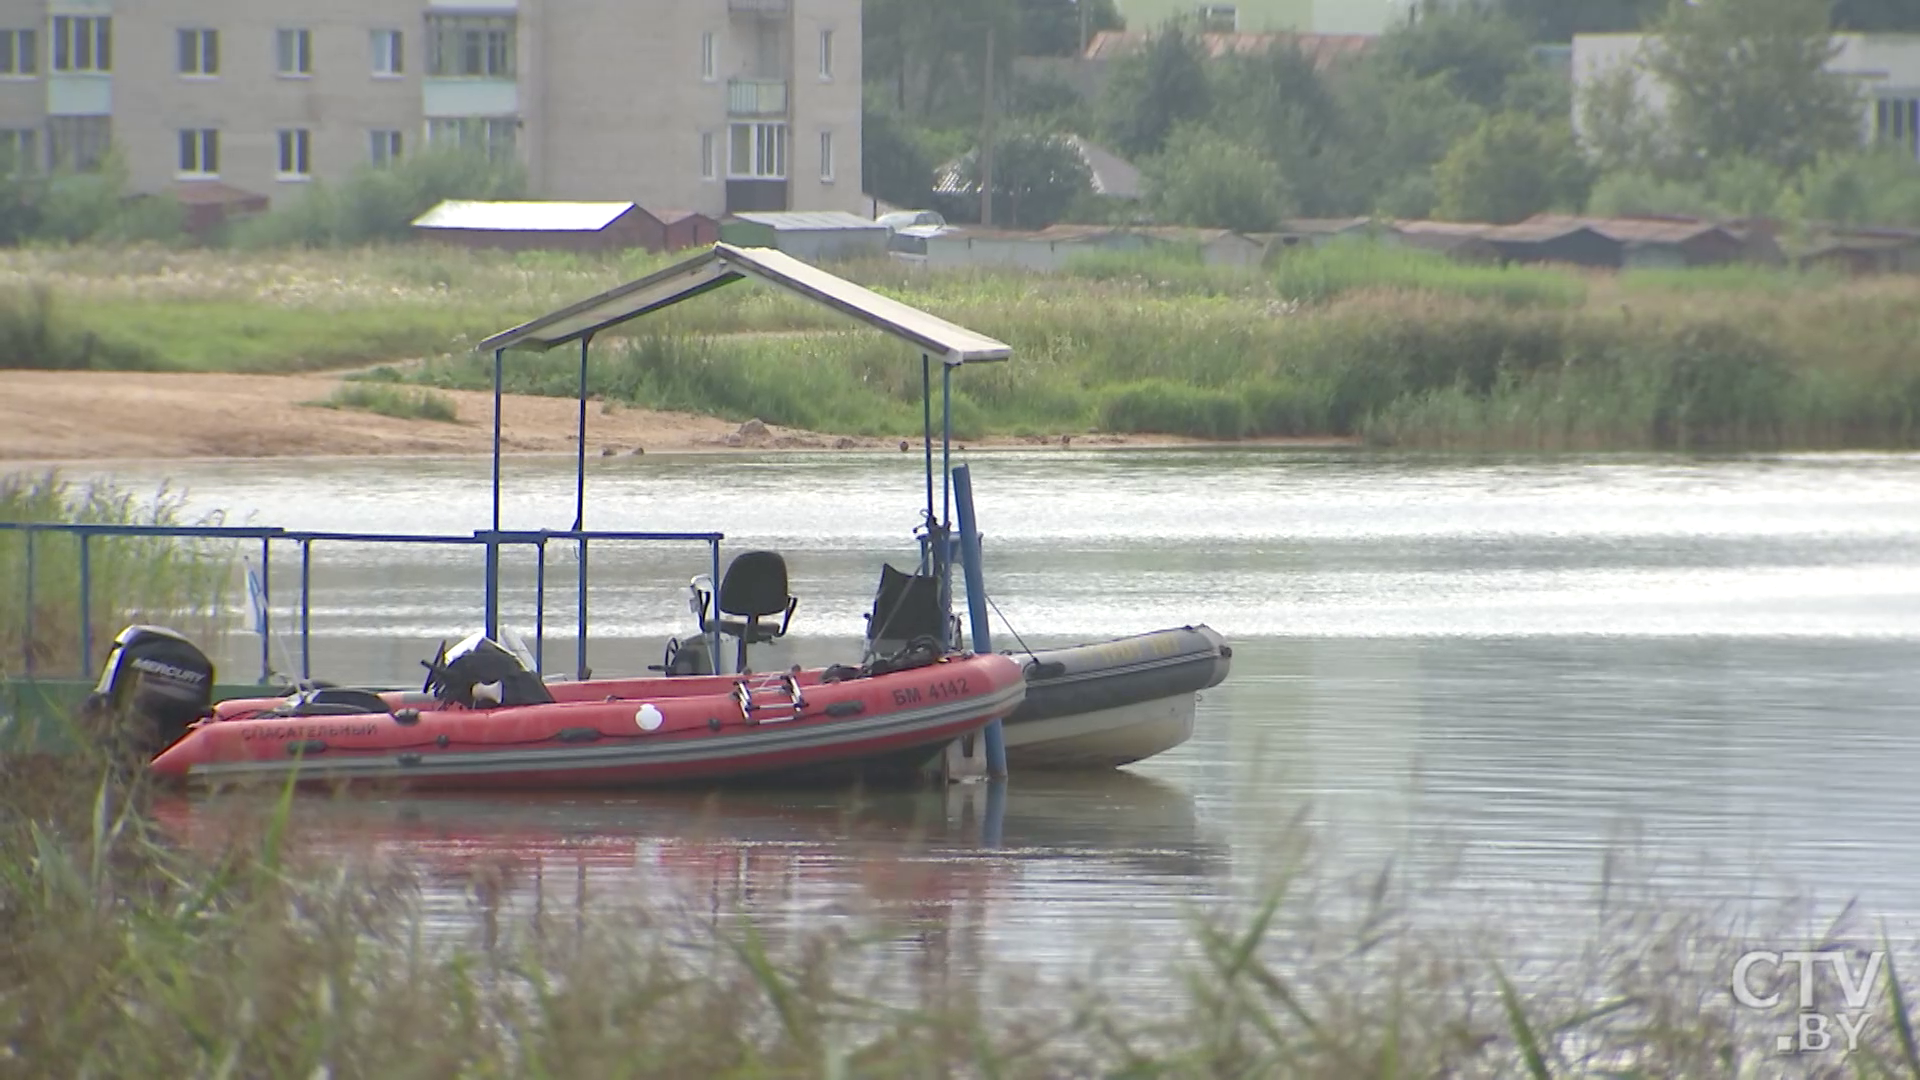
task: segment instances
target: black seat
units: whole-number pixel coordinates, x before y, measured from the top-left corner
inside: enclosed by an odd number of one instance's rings
[[[738,638],[736,671],[746,671],[748,645],[768,643],[785,636],[798,600],[789,594],[787,566],[783,557],[773,551],[750,551],[733,558],[719,586],[717,603],[709,603],[702,597],[699,628],[705,633],[716,629],[723,635]],[[761,621],[777,615],[781,617],[778,625]],[[717,624],[709,618],[717,610]]]
[[[887,563],[883,567],[872,610],[867,616],[867,638],[869,654],[891,654],[908,642],[920,637],[942,638],[947,618],[940,602],[940,579],[930,574],[908,574]]]

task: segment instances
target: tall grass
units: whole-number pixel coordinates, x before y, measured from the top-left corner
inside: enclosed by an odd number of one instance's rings
[[[33,573],[29,579],[26,533],[0,529],[0,675],[20,675],[30,670],[44,676],[91,675],[103,656],[105,646],[124,625],[139,622],[164,623],[201,640],[217,640],[226,628],[225,599],[232,575],[231,553],[217,543],[152,537],[94,536],[88,541],[89,613],[94,655],[80,655],[81,611],[80,543],[72,533],[41,532],[33,539]],[[0,477],[0,523],[178,526],[220,523],[218,516],[187,521],[182,495],[163,489],[148,501],[106,484],[76,484],[51,471],[40,475]]]
[[[458,422],[457,408],[452,400],[445,395],[429,390],[405,390],[377,383],[351,382],[337,387],[327,398],[315,403],[322,407],[363,411],[400,419],[414,419],[453,423]]]
[[[493,906],[484,868],[459,881],[480,903],[468,934],[442,906],[430,921],[416,875],[351,847],[310,845],[298,827],[302,804],[288,794],[270,808],[214,802],[200,809],[226,823],[218,838],[198,838],[162,821],[163,798],[101,758],[78,755],[49,763],[0,762],[0,922],[10,946],[0,952],[0,1071],[63,1076],[376,1076],[669,1075],[738,1077],[1323,1077],[1750,1076],[1779,1066],[1774,1037],[1794,1028],[1794,975],[1764,966],[1750,973],[1756,993],[1784,992],[1772,1012],[1742,1011],[1729,993],[1736,957],[1749,949],[1883,948],[1844,922],[1808,933],[1799,910],[1736,912],[1687,906],[1610,878],[1596,918],[1544,954],[1501,930],[1498,911],[1429,923],[1417,913],[1418,888],[1387,873],[1351,882],[1317,871],[1309,844],[1284,830],[1274,838],[1275,870],[1250,909],[1224,905],[1196,911],[1182,956],[1127,958],[1160,973],[1162,992],[1144,1003],[1104,992],[1096,980],[1015,985],[992,957],[980,973],[952,968],[938,958],[939,924],[852,915],[788,933],[736,908],[695,915],[663,886],[644,897],[542,901],[528,914]],[[1860,1052],[1805,1061],[1835,1076],[1913,1075],[1916,1059],[1895,964],[1883,967]]]

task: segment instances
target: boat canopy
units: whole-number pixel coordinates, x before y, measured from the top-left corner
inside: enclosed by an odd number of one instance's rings
[[[476,346],[480,351],[545,350],[577,341],[588,340],[605,330],[745,278],[754,279],[834,309],[908,343],[925,355],[941,357],[949,367],[974,362],[1007,360],[1012,352],[1009,345],[878,293],[781,252],[765,248],[743,248],[721,243],[687,260],[490,337]]]

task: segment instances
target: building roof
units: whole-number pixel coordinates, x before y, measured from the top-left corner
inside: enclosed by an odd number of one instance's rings
[[[1609,237],[1584,222],[1576,220],[1535,222],[1529,221],[1508,225],[1487,227],[1481,235],[1490,241],[1514,243],[1541,243],[1567,238],[1583,232],[1618,243],[1615,238]]]
[[[1118,234],[1123,231],[1115,226],[1062,223],[1040,230],[1025,230],[973,225],[950,227],[941,235],[956,240],[987,240],[1032,243],[1084,243]]]
[[[1260,243],[1245,234],[1222,228],[1175,226],[1134,226],[1126,230],[1163,242],[1208,245],[1224,240],[1235,241],[1256,246]]]
[[[500,231],[555,232],[597,232],[636,207],[633,202],[491,201],[445,200],[412,222],[416,228]]]
[[[734,219],[771,228],[777,231],[865,230],[885,231],[885,227],[875,221],[844,211],[799,211],[795,212],[741,212],[730,215]]]
[[[682,209],[663,209],[646,211],[663,224],[669,225],[693,218],[709,218],[709,216],[699,211]]]
[[[1279,47],[1295,47],[1311,59],[1317,69],[1324,69],[1345,58],[1356,55],[1370,47],[1378,39],[1372,35],[1352,34],[1253,33],[1204,33],[1197,36],[1204,54],[1213,60],[1232,55],[1260,55]],[[1144,47],[1154,35],[1150,32],[1140,31],[1109,30],[1098,32],[1089,42],[1083,57],[1092,60],[1113,59]]]
[[[1600,218],[1565,215],[1541,214],[1527,220],[1526,224],[1572,227],[1585,226],[1611,239],[1633,243],[1679,244],[1715,232],[1733,235],[1730,231],[1713,222],[1695,218],[1667,217],[1622,217]]]
[[[748,277],[830,307],[911,344],[918,350],[941,357],[948,366],[1010,358],[1009,345],[860,286],[777,250],[765,248],[744,248],[722,243],[687,260],[490,337],[476,347],[482,351],[544,350],[589,338],[605,330]]]
[[[1366,227],[1371,224],[1371,219],[1366,217],[1353,217],[1349,218],[1298,218],[1281,221],[1281,232],[1310,235],[1332,235]]]

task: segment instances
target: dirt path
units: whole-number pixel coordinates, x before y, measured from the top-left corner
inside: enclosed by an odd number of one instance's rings
[[[0,461],[68,462],[101,460],[483,454],[491,448],[491,395],[483,392],[443,392],[457,405],[458,423],[408,420],[305,404],[326,399],[340,383],[338,375],[263,375],[0,371]],[[601,456],[660,452],[867,449],[896,447],[899,440],[838,437],[768,426],[763,430],[711,417],[619,407],[605,410],[597,403],[588,405],[588,453]],[[572,453],[579,410],[574,400],[508,394],[503,411],[503,446],[513,453]],[[1070,446],[1187,445],[1191,440],[1120,436],[1073,437]],[[997,438],[973,445],[1022,445],[1041,439]]]

